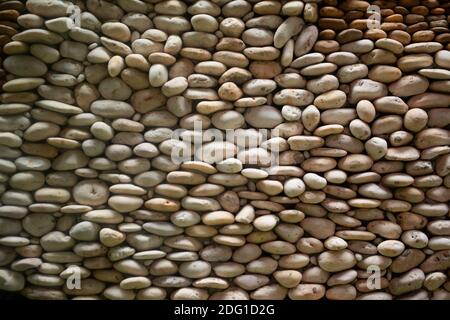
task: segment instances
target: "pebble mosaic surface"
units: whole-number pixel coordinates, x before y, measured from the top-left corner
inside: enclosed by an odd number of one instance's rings
[[[28,299],[292,299],[297,300],[338,299],[450,299],[450,128],[450,2],[443,0],[362,1],[358,0],[273,1],[239,0],[72,0],[0,1],[0,253],[0,290],[18,292]]]

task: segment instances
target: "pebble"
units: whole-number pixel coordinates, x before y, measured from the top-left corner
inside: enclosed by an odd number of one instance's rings
[[[281,113],[278,109],[270,106],[263,106],[259,107],[254,107],[245,112],[244,117],[245,117],[245,121],[253,127],[258,128],[273,128],[282,122],[283,120]]]
[[[334,234],[335,228],[335,223],[329,220],[322,218],[308,217],[301,222],[301,227],[312,236],[318,239],[325,239]]]
[[[13,74],[17,76],[24,77],[39,77],[45,75],[48,69],[46,64],[36,58],[31,56],[21,55],[13,55],[15,56],[10,56],[5,59],[3,63],[5,69]]]
[[[356,264],[356,259],[351,251],[344,249],[345,250],[333,251],[326,251],[320,254],[318,258],[318,263],[321,268],[326,271],[331,272],[339,272],[348,269],[352,267]]]

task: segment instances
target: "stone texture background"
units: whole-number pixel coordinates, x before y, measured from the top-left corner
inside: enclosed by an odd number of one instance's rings
[[[450,199],[450,63],[449,2],[442,0],[359,1],[355,0],[292,1],[214,0],[209,1],[109,0],[0,1],[1,86],[0,100],[0,289],[34,299],[450,299],[450,224],[448,203]],[[201,160],[177,164],[170,158],[173,149],[181,146],[187,155],[195,153],[190,144],[172,139],[173,130],[184,129],[183,136],[192,136],[195,122],[201,122],[203,129],[236,130],[239,136],[261,142],[246,151],[238,140],[207,141],[197,154]],[[276,129],[267,141],[261,141],[257,129]],[[379,271],[379,287],[370,286],[371,267]],[[278,150],[279,164],[270,168],[270,151]],[[71,278],[79,272],[82,288],[70,288]],[[222,161],[213,152],[230,152],[231,158]]]

